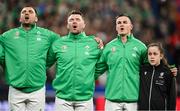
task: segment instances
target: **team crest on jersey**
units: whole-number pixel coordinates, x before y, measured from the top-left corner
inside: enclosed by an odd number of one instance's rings
[[[65,45],[61,46],[61,48],[62,52],[66,52],[67,51],[67,47],[68,46]]]
[[[85,47],[86,51],[87,50],[90,48],[87,44]]]
[[[146,72],[145,70],[144,75],[147,75],[147,71]]]
[[[37,35],[40,35],[42,33],[39,31],[37,31]]]
[[[136,54],[134,53],[131,54],[133,55],[131,56],[136,57]]]
[[[164,72],[161,72],[159,78],[164,78]]]
[[[112,47],[111,50],[113,54],[116,50],[116,47]]]
[[[18,39],[20,34],[18,30],[15,34],[15,37],[13,38]]]

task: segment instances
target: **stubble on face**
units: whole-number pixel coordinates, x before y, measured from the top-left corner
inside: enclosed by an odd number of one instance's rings
[[[67,27],[71,33],[75,34],[79,34],[80,33],[84,30],[85,26],[85,24],[83,19],[81,15],[77,14],[73,14],[69,16],[68,21]]]
[[[30,27],[33,23],[34,25],[37,21],[37,16],[35,10],[31,7],[24,7],[21,12],[20,19],[21,24],[22,22],[23,27]]]

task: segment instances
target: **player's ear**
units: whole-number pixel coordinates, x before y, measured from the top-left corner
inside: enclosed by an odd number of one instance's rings
[[[160,59],[163,59],[164,57],[164,55],[162,54],[160,54]]]
[[[35,22],[39,21],[38,20],[38,17],[36,15]]]
[[[131,27],[131,31],[133,29],[133,25],[131,23],[130,29]]]
[[[69,29],[69,25],[67,23],[67,29]]]
[[[83,26],[83,30],[85,28],[86,24],[84,24]]]
[[[20,16],[19,21],[20,22],[22,22],[22,18]]]

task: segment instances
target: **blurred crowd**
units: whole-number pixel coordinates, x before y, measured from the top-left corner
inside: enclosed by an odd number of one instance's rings
[[[38,25],[49,29],[54,31],[62,36],[67,34],[66,21],[68,13],[72,10],[75,9],[82,11],[85,17],[86,27],[85,31],[89,34],[93,34],[99,36],[106,44],[116,36],[115,23],[115,18],[118,14],[122,13],[126,13],[132,17],[133,21],[134,29],[133,27],[133,32],[135,36],[146,44],[148,44],[153,41],[159,41],[163,43],[166,48],[166,55],[168,59],[169,64],[176,64],[176,68],[177,66],[180,71],[180,0],[20,0],[0,0],[0,34],[1,34],[9,29],[20,26],[19,21],[19,15],[21,8],[28,5],[33,6],[37,9],[39,21],[38,20]],[[0,77],[1,79],[0,84],[4,84],[4,77]],[[51,81],[53,77],[50,75],[48,82],[52,82]],[[180,85],[180,76],[177,76],[177,80]],[[52,69],[49,73],[54,73]]]

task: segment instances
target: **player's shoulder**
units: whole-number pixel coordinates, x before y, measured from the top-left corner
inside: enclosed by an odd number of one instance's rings
[[[140,46],[146,48],[146,45],[140,40],[134,37],[132,39],[134,44],[138,46]]]
[[[45,32],[54,33],[54,32],[46,28],[41,27],[37,26],[36,28],[38,31]]]
[[[119,38],[116,38],[110,41],[110,42],[106,44],[106,47],[109,47],[117,43],[118,39]]]
[[[36,30],[45,35],[51,35],[58,36],[59,38],[60,35],[46,28],[40,27],[35,27],[38,29]]]
[[[2,36],[6,36],[9,35],[14,34],[18,35],[19,33],[19,28],[13,28],[11,29],[10,29],[6,31],[2,34]]]

